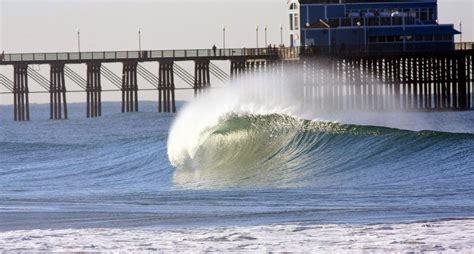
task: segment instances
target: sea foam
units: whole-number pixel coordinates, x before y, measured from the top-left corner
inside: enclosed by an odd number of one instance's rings
[[[148,251],[171,252],[310,252],[359,252],[363,251],[394,252],[445,252],[449,251],[464,252],[470,252],[474,247],[474,242],[471,237],[474,233],[474,219],[470,219],[430,222],[421,222],[405,224],[341,225],[334,224],[320,225],[309,225],[295,224],[256,226],[205,228],[174,230],[101,229],[39,230],[0,232],[0,251],[25,252],[35,251],[50,252],[125,252]]]

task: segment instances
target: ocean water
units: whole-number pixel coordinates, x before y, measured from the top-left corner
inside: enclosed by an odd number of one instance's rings
[[[96,236],[101,232],[89,230],[107,229],[118,234],[135,230],[155,230],[155,241],[157,232],[173,232],[187,229],[183,235],[214,233],[219,228],[273,235],[271,225],[290,225],[293,233],[305,226],[317,231],[319,225],[334,235],[331,227],[364,228],[373,225],[398,225],[402,236],[411,230],[402,226],[425,221],[449,222],[468,221],[455,224],[453,231],[468,238],[473,226],[470,220],[474,215],[474,112],[346,112],[307,110],[296,97],[249,96],[248,86],[238,86],[210,93],[193,102],[179,102],[179,115],[156,113],[156,102],[140,102],[140,113],[120,113],[120,102],[106,102],[103,106],[104,117],[85,119],[85,104],[69,104],[70,120],[58,121],[48,120],[48,104],[33,104],[31,108],[32,122],[12,122],[12,106],[0,106],[0,233],[0,242],[5,246],[20,246],[25,241],[10,242],[41,230],[58,230],[66,235],[89,233]],[[36,245],[27,245],[24,250],[38,249]],[[470,231],[463,230],[462,225],[471,225]],[[263,89],[259,88],[259,94],[270,94]],[[250,241],[244,235],[240,240]]]

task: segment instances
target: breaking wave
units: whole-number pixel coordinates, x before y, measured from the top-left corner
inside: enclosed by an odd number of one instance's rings
[[[341,184],[345,185],[362,186],[384,184],[419,184],[426,180],[435,181],[451,181],[456,172],[472,176],[470,156],[474,151],[471,145],[474,138],[474,134],[429,130],[422,130],[426,123],[407,120],[406,130],[378,123],[385,117],[382,113],[374,113],[377,117],[367,118],[365,112],[359,112],[360,117],[365,119],[350,123],[356,113],[348,113],[340,120],[341,112],[335,112],[339,119],[334,120],[326,113],[302,107],[299,99],[281,87],[259,85],[257,89],[253,86],[239,84],[231,88],[211,93],[192,103],[177,117],[170,131],[168,142],[168,156],[176,171],[174,180],[177,185],[196,188],[229,187],[288,187],[325,186],[336,187]],[[271,95],[276,90],[288,95],[284,98],[277,98]],[[400,123],[404,120],[397,114],[394,121]],[[468,177],[456,179],[460,183]],[[379,119],[377,123],[372,119]]]

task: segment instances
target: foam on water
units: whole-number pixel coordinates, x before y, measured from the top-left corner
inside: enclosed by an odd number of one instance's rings
[[[470,252],[474,247],[472,236],[474,232],[474,220],[448,220],[444,221],[403,224],[356,225],[302,225],[294,224],[241,227],[202,228],[174,230],[128,230],[112,229],[64,230],[45,230],[17,231],[0,233],[0,251],[27,252],[31,251],[52,252],[147,252],[151,251],[178,252],[308,252],[361,252],[365,251],[390,252]]]

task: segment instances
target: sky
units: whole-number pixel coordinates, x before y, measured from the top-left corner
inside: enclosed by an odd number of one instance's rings
[[[211,48],[214,44],[218,47],[222,47],[222,27],[226,26],[226,47],[256,47],[256,25],[260,27],[259,32],[260,46],[264,46],[264,26],[268,27],[268,43],[280,44],[280,23],[288,32],[286,0],[221,0],[217,1],[181,0],[103,0],[99,1],[85,0],[56,0],[52,1],[34,0],[0,0],[0,49],[6,53],[23,52],[47,52],[78,51],[76,29],[80,30],[81,51],[138,50],[138,27],[141,32],[142,49],[176,49]],[[439,23],[454,23],[458,29],[460,19],[463,24],[463,41],[474,41],[474,0],[439,0]],[[33,95],[31,102],[48,102],[48,95]],[[12,104],[11,95],[0,95],[0,104]],[[69,101],[85,101],[82,94],[72,94],[68,96]],[[0,73],[11,77],[12,67],[0,67]],[[79,73],[85,73],[85,66],[75,66],[74,69]],[[48,77],[47,67],[38,66],[39,71]],[[120,74],[120,66],[116,65],[110,68]],[[110,96],[109,100],[119,100],[120,94]],[[144,95],[143,99],[155,99],[155,95]],[[184,63],[184,68],[193,67],[188,63]],[[31,83],[30,90],[38,87]],[[157,67],[151,64],[147,66],[152,69]],[[284,42],[288,46],[287,35]],[[225,63],[222,68],[228,68]],[[0,87],[0,92],[6,90]]]

